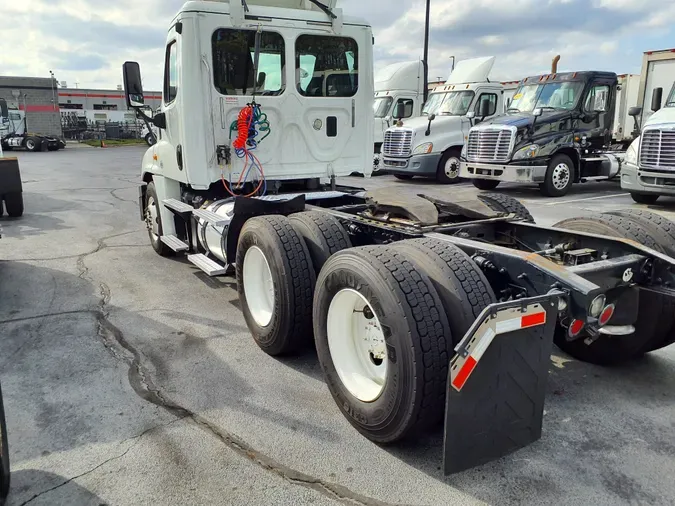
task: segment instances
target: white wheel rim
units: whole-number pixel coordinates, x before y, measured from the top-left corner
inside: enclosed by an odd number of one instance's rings
[[[459,160],[455,157],[451,157],[446,161],[445,168],[445,173],[448,178],[453,179],[459,176]]]
[[[552,175],[552,181],[553,185],[556,189],[561,190],[565,188],[568,184],[571,176],[569,167],[564,163],[559,163],[554,169]]]
[[[33,140],[27,140],[26,145],[28,149],[33,149],[35,146],[35,144]]]
[[[153,240],[157,240],[159,236],[159,221],[158,216],[157,207],[155,203],[154,197],[150,196],[147,201],[146,216],[146,225],[148,230],[152,236]]]
[[[266,327],[270,324],[272,320],[275,296],[271,271],[267,260],[264,254],[257,246],[253,246],[245,254],[243,266],[243,283],[246,300],[249,310],[256,323],[262,327]]]
[[[328,343],[333,363],[340,379],[347,390],[355,397],[364,402],[372,402],[379,398],[385,386],[388,363],[385,339],[379,320],[365,297],[353,289],[343,289],[336,294],[330,303],[327,320],[327,331]]]

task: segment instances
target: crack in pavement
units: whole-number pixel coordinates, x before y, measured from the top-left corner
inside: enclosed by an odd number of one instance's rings
[[[26,501],[22,502],[20,506],[24,506],[30,503],[36,499],[42,496],[60,488],[80,478],[92,473],[107,464],[115,460],[122,458],[126,455],[136,446],[137,446],[143,436],[154,430],[164,428],[176,422],[183,420],[185,418],[177,418],[169,422],[157,425],[145,430],[140,434],[123,440],[119,442],[120,445],[133,440],[136,441],[120,454],[109,458],[90,469],[73,477],[67,479],[62,482],[61,483],[34,495]]]
[[[130,188],[116,188],[118,189],[114,189],[109,192],[111,196],[118,200],[122,202],[129,203],[138,204],[138,200],[133,200],[125,199],[116,195],[115,192],[121,190],[128,189]]]
[[[390,504],[360,494],[344,486],[315,477],[292,468],[258,451],[234,434],[219,427],[193,411],[171,400],[155,385],[139,351],[126,339],[122,331],[109,320],[110,312],[108,305],[111,297],[111,290],[104,282],[99,282],[99,298],[98,309],[95,313],[98,327],[98,335],[105,346],[115,358],[128,364],[128,381],[133,390],[140,398],[161,408],[180,419],[190,419],[200,428],[223,443],[229,448],[262,468],[275,474],[292,484],[315,490],[325,496],[342,503],[363,506],[391,506]],[[94,282],[89,275],[89,269],[84,262],[86,255],[77,260],[81,278]],[[101,238],[99,245],[104,244]]]

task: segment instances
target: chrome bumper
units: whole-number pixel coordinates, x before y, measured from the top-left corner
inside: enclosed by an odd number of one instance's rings
[[[460,177],[470,179],[483,179],[496,180],[506,182],[533,183],[539,183],[543,182],[546,174],[547,166],[524,166],[508,164],[499,164],[479,163],[467,161],[461,161],[460,166]]]

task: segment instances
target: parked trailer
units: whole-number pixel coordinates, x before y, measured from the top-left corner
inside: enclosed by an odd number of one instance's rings
[[[366,439],[389,445],[444,422],[444,472],[451,473],[490,461],[537,440],[541,435],[545,389],[552,343],[580,359],[605,365],[626,360],[668,345],[673,341],[675,242],[667,223],[650,214],[592,215],[550,227],[536,226],[526,208],[508,196],[487,193],[469,200],[408,197],[385,191],[370,193],[338,186],[334,176],[351,173],[355,162],[368,170],[373,128],[372,32],[366,21],[345,17],[338,8],[297,0],[294,11],[269,6],[273,0],[247,0],[249,11],[241,3],[188,2],[175,18],[167,38],[166,83],[162,110],[151,119],[162,135],[144,156],[138,204],[153,248],[161,256],[186,254],[189,261],[212,277],[234,272],[243,316],[257,345],[267,354],[280,357],[314,344],[328,388],[344,416]],[[144,106],[139,64],[128,61],[124,66],[125,93],[130,107]],[[281,65],[276,56],[296,51],[295,64]],[[263,77],[255,70],[262,59],[280,64],[267,66]],[[235,71],[238,67],[253,69],[247,80]],[[245,163],[261,173],[248,179]],[[316,68],[304,69],[310,80],[299,71],[311,59]],[[276,83],[290,83],[283,91]]]

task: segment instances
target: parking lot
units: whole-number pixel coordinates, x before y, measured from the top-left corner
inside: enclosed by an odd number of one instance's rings
[[[12,468],[11,505],[166,504],[360,504],[364,505],[519,504],[673,504],[675,500],[675,402],[675,347],[653,353],[636,362],[616,368],[602,368],[574,361],[555,350],[551,362],[542,440],[496,462],[447,478],[441,472],[441,432],[401,445],[381,448],[359,435],[341,415],[324,384],[315,353],[279,360],[267,356],[254,344],[239,310],[234,278],[208,278],[184,260],[159,258],[151,248],[138,209],[138,176],[143,147],[71,148],[56,153],[20,153],[26,212],[20,220],[0,219],[0,375],[7,414]],[[505,185],[497,189],[520,199],[543,226],[590,212],[637,206],[614,182],[580,184],[561,200],[541,197],[536,187]],[[403,191],[444,197],[453,192],[477,192],[469,182],[445,187],[422,180],[400,181],[388,175],[367,179],[352,176],[339,182],[369,188],[394,185]],[[664,199],[651,209],[675,219],[675,199]]]

